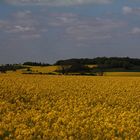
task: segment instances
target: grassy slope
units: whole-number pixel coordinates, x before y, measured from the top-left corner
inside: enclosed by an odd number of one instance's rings
[[[140,72],[106,72],[105,71],[104,76],[134,76],[139,77],[140,76]]]

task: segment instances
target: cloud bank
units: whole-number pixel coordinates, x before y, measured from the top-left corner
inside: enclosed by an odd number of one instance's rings
[[[129,6],[124,6],[122,9],[124,15],[133,15],[131,14],[136,15],[140,15],[140,8],[133,8]]]
[[[69,5],[85,4],[93,3],[96,4],[108,4],[112,2],[112,0],[5,0],[6,3],[13,4],[24,4],[22,5],[26,4],[24,5],[29,4],[44,5],[58,6]]]

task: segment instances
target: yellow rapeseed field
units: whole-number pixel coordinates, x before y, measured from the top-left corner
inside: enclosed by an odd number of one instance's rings
[[[58,66],[43,66],[45,67],[41,66],[43,67],[39,66],[32,66],[31,69],[32,71],[43,72],[41,73],[53,72],[58,69]]]
[[[140,77],[103,77],[69,76],[54,76],[34,75],[6,74],[4,75],[0,75],[0,140],[131,140],[140,140]]]

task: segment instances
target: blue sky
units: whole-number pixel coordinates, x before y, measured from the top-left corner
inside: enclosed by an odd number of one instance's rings
[[[60,59],[88,57],[89,58],[93,58],[99,56],[123,56],[136,57],[140,58],[140,0],[52,0],[2,0],[0,3],[0,63],[21,63],[25,61],[32,61],[53,63]]]

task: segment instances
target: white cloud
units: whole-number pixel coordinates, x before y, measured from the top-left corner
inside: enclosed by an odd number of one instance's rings
[[[70,26],[66,29],[67,34],[71,37],[79,41],[92,40],[104,40],[111,39],[112,37],[112,33],[114,36],[114,30],[115,30],[124,26],[125,24],[123,22],[119,21],[115,21],[107,19],[93,19],[87,20],[88,19],[84,20],[79,20],[79,22],[77,22],[77,23]]]
[[[49,15],[48,22],[49,25],[52,26],[56,27],[63,26],[72,25],[73,23],[77,23],[79,20],[77,15],[76,14],[68,13],[64,13],[58,14],[57,13]]]
[[[111,0],[4,0],[8,3],[13,4],[34,4],[43,5],[41,4],[45,5],[43,4],[50,5],[54,5],[52,6],[57,5],[67,5],[82,4],[94,3],[99,4],[107,4],[113,1]]]
[[[128,6],[124,6],[122,9],[123,14],[128,15],[132,14],[136,15],[140,15],[140,8],[133,8]]]
[[[16,35],[16,39],[35,39],[40,38],[42,33],[48,31],[46,25],[45,27],[41,24],[37,18],[34,18],[34,14],[30,11],[24,10],[23,11],[19,11],[14,13],[11,13],[11,17],[8,19],[6,19],[0,20],[0,30],[1,30],[6,33],[7,37],[8,35],[10,36],[14,38],[15,38]]]
[[[123,14],[131,14],[133,10],[131,7],[125,6],[124,6],[122,10],[123,10]]]
[[[15,25],[12,29],[10,26],[9,30],[7,30],[8,33],[12,33],[25,32],[30,32],[36,30],[32,27],[24,26],[19,25]]]
[[[35,15],[30,11],[23,10],[15,13],[11,14],[12,17],[7,21],[7,25],[4,25],[2,21],[0,22],[0,26],[4,26],[3,30],[8,34],[10,35],[17,36],[17,38],[27,39],[30,38],[40,38],[40,36],[44,36],[44,34],[49,36],[49,32],[50,34],[53,28],[53,33],[59,34],[61,36],[65,36],[64,38],[67,40],[72,40],[80,42],[80,41],[99,40],[97,41],[104,40],[108,40],[116,35],[118,31],[117,30],[124,26],[125,23],[121,21],[109,19],[101,18],[96,18],[92,17],[90,18],[86,17],[82,17],[76,14],[70,13],[51,13],[46,16],[46,14],[37,14]],[[55,29],[59,29],[59,33],[58,30],[55,30]],[[48,34],[45,33],[48,32]],[[39,20],[42,19],[44,20]]]
[[[134,35],[140,34],[140,28],[138,27],[134,27],[131,32],[131,34],[136,34]]]

